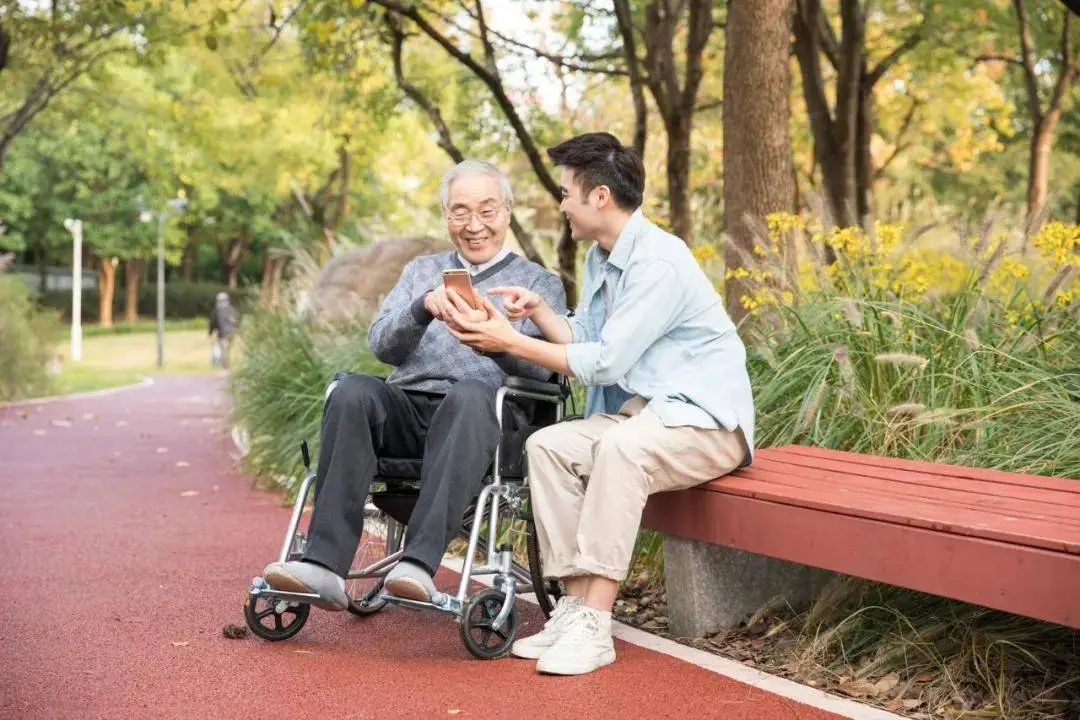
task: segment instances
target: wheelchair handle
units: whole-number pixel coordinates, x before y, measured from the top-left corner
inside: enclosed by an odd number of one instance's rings
[[[303,462],[304,466],[306,470],[310,470],[310,457],[309,448],[306,440],[301,442],[301,450]]]

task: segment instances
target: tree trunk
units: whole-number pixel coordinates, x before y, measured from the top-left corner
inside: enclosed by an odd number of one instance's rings
[[[197,244],[192,238],[189,232],[189,238],[187,243],[184,248],[181,261],[180,273],[182,281],[189,283],[194,282],[194,264]]]
[[[573,239],[568,221],[564,217],[562,233],[557,248],[557,262],[559,274],[562,280],[569,308],[573,308],[577,303],[576,272],[577,244]]]
[[[100,258],[98,268],[99,312],[99,323],[102,327],[109,328],[113,326],[113,303],[115,288],[115,278],[118,259],[114,258]]]
[[[870,149],[871,140],[874,131],[873,86],[866,81],[860,84],[855,141],[855,152],[854,183],[856,223],[865,228],[869,227],[872,223],[873,207],[872,198],[874,174]],[[861,75],[866,76],[865,59]]]
[[[693,224],[691,209],[689,180],[690,164],[691,114],[681,115],[668,131],[667,162],[667,179],[669,198],[670,219],[673,233],[689,245],[692,244]]]
[[[236,289],[238,282],[238,273],[241,262],[250,250],[251,238],[246,229],[238,235],[218,244],[219,259],[224,275],[225,282],[230,289]]]
[[[1027,211],[1029,216],[1039,211],[1047,203],[1048,185],[1048,179],[1053,141],[1053,134],[1058,118],[1047,115],[1035,126],[1030,145],[1029,174],[1027,192]]]
[[[44,245],[40,245],[37,249],[36,256],[39,284],[39,290],[42,294],[48,290],[48,269],[46,261],[46,251]]]
[[[124,319],[128,322],[134,322],[138,320],[138,290],[145,267],[145,260],[127,260],[124,266],[125,296],[125,304]]]
[[[260,302],[265,305],[271,305],[277,302],[281,278],[288,261],[288,256],[270,257],[269,249],[264,255],[262,266],[262,274],[260,286]]]
[[[744,266],[743,256],[752,257],[753,237],[747,218],[763,219],[769,213],[789,210],[795,193],[789,131],[789,100],[791,80],[788,57],[792,0],[732,0],[728,6],[723,83],[723,191],[726,227],[729,245],[725,249],[725,263],[728,268]],[[744,281],[730,278],[725,284],[725,303],[734,321],[742,320],[746,311],[740,299],[751,291]]]

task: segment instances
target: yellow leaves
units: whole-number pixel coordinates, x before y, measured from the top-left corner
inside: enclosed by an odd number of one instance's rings
[[[324,43],[329,39],[336,29],[334,23],[330,21],[311,20],[307,25],[305,30],[314,35],[319,43]]]

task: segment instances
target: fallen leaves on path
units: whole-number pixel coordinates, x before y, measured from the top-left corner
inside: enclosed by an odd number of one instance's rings
[[[189,645],[189,641],[173,641],[171,644],[175,647],[185,647]]]
[[[185,467],[189,467],[189,463],[185,461],[177,461],[175,465],[182,468]]]
[[[199,494],[199,490],[188,490],[181,493],[180,494],[181,497],[189,497],[194,496]]]

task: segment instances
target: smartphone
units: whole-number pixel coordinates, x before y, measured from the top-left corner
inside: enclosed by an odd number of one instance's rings
[[[473,309],[477,309],[477,305],[476,296],[472,286],[471,277],[468,271],[464,269],[448,269],[443,271],[443,281],[445,289],[454,289],[463,300]]]

